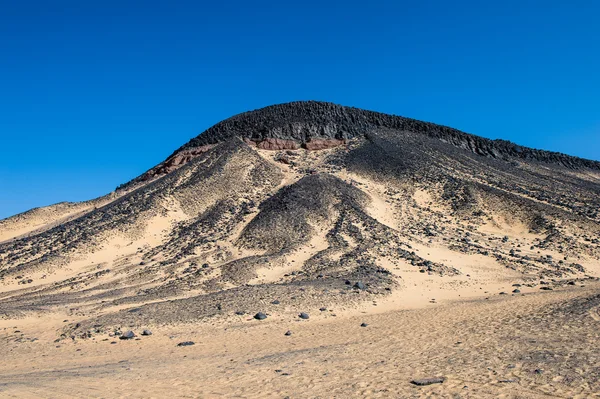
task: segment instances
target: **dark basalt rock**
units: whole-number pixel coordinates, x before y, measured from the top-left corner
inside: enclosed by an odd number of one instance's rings
[[[431,377],[433,378],[428,378],[418,379],[412,380],[411,383],[418,386],[425,386],[445,382],[446,378],[444,377]]]
[[[254,319],[261,320],[263,320],[267,318],[266,314],[262,312],[259,312],[254,315]]]
[[[123,334],[119,337],[121,340],[125,340],[132,339],[136,336],[134,332],[130,331],[127,331],[127,332]]]
[[[321,140],[344,140],[356,137],[361,137],[373,129],[383,128],[420,133],[441,140],[483,156],[496,158],[510,157],[562,165],[571,168],[587,167],[600,170],[600,162],[578,158],[559,153],[523,147],[505,140],[491,140],[473,135],[445,126],[413,119],[324,102],[306,101],[274,105],[236,115],[213,126],[180,148],[175,153],[224,141],[234,137],[238,137],[257,142],[274,139],[294,141],[306,148],[310,142]]]

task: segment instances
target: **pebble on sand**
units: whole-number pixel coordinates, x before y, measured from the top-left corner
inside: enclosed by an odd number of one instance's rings
[[[122,340],[126,340],[134,338],[136,336],[133,331],[127,331],[127,332],[120,336],[119,338]]]
[[[432,378],[428,378],[416,379],[412,380],[411,383],[418,386],[423,386],[446,382],[444,381],[447,379],[444,377],[430,377]]]
[[[266,314],[262,312],[259,312],[254,315],[255,320],[256,319],[259,320],[263,320],[267,318]]]

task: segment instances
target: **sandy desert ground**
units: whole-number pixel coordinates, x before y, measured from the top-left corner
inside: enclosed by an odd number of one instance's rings
[[[498,290],[480,298],[460,299],[456,290],[441,290],[434,293],[447,299],[429,298],[421,304],[402,305],[408,298],[402,294],[349,311],[305,309],[311,319],[303,320],[287,312],[271,315],[262,322],[250,316],[215,320],[210,323],[147,327],[153,334],[129,340],[98,336],[91,340],[53,342],[63,321],[57,316],[1,322],[0,326],[0,398],[33,398],[156,398],[175,397],[194,398],[245,397],[285,398],[371,397],[376,398],[584,398],[600,396],[600,353],[597,346],[600,335],[600,283],[593,281],[584,285],[566,285],[551,291],[523,288],[521,294],[499,295]],[[418,387],[410,382],[414,378],[445,376],[445,383]],[[195,342],[193,346],[177,346],[186,341]]]

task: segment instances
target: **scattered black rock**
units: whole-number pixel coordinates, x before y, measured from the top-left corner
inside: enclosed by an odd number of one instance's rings
[[[302,312],[299,314],[299,318],[304,319],[305,319],[305,320],[310,318],[309,314]]]
[[[124,340],[132,339],[137,336],[135,334],[133,331],[127,331],[119,337],[119,339]]]
[[[283,335],[287,336],[291,336],[292,334],[293,333],[289,330]]]
[[[267,318],[267,316],[266,314],[262,312],[259,312],[254,315],[254,319],[261,320],[263,320]]]
[[[364,323],[361,323],[360,327],[367,327],[368,325],[369,324],[362,322]]]
[[[185,341],[177,344],[178,347],[182,347],[191,346],[195,345],[195,342],[191,341]]]
[[[410,382],[413,384],[419,386],[425,386],[445,382],[446,378],[444,377],[433,377],[431,378],[415,379]]]
[[[152,335],[152,332],[150,330],[147,329],[143,330],[143,331],[141,335],[144,336],[148,336]]]

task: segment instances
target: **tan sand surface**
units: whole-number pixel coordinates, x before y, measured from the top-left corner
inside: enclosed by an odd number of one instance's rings
[[[0,322],[0,397],[13,398],[117,398],[155,398],[174,397],[191,398],[246,397],[285,398],[326,397],[481,398],[577,398],[598,397],[599,321],[594,307],[579,314],[577,308],[567,318],[548,310],[590,296],[596,297],[593,306],[598,306],[597,283],[584,288],[576,287],[549,292],[537,292],[523,296],[496,296],[488,300],[451,301],[413,309],[391,309],[376,313],[337,314],[335,308],[324,312],[306,308],[311,315],[310,320],[301,320],[288,314],[276,315],[264,321],[256,321],[249,317],[215,320],[212,324],[151,327],[154,335],[135,340],[125,341],[107,337],[84,341],[54,343],[55,331],[62,322],[59,315]],[[442,384],[418,387],[410,383],[413,378],[443,376],[448,379]],[[182,341],[194,341],[194,346],[176,347]],[[565,347],[564,342],[572,342],[571,347]],[[292,336],[283,335],[290,329]]]

